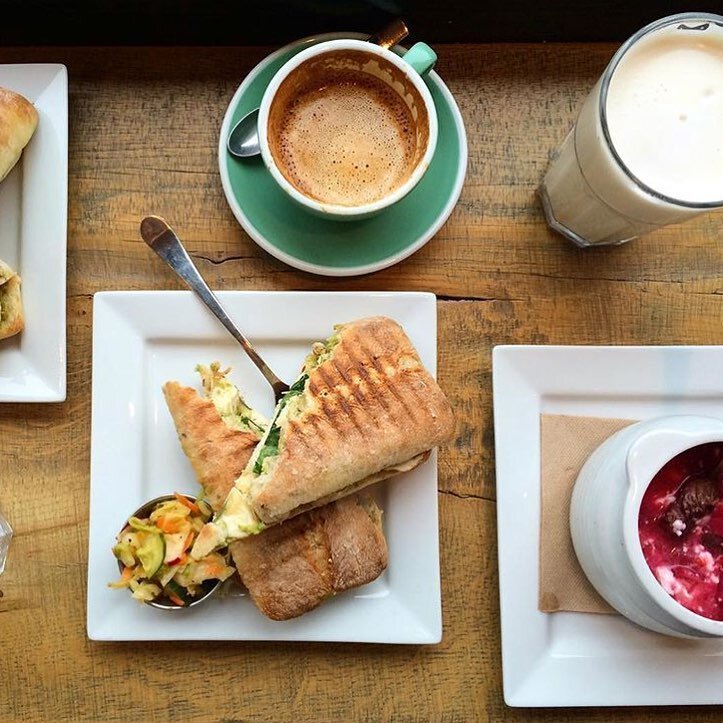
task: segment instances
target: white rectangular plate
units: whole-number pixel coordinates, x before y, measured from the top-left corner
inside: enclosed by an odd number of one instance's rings
[[[125,591],[109,589],[107,583],[118,578],[118,568],[110,549],[127,516],[147,500],[174,491],[196,493],[199,487],[180,446],[160,388],[168,379],[199,388],[195,365],[217,360],[234,368],[231,376],[251,405],[270,416],[274,406],[271,389],[237,344],[190,292],[105,292],[94,295],[91,474],[87,624],[89,638],[97,640],[287,640],[398,643],[436,643],[441,639],[441,607],[439,574],[436,457],[415,470],[378,486],[390,556],[387,571],[375,582],[343,594],[296,620],[275,623],[265,618],[248,598],[213,599],[190,610],[167,612],[138,603]],[[372,315],[387,315],[402,324],[431,374],[436,370],[436,304],[434,295],[420,293],[224,292],[217,294],[227,310],[276,373],[286,380],[294,380],[312,343],[330,336],[334,324]]]
[[[564,612],[549,614],[537,610],[539,576],[540,466],[540,415],[544,413],[635,419],[686,413],[723,417],[723,347],[591,347],[497,346],[493,353],[493,382],[496,453],[499,562],[504,698],[510,706],[594,706],[723,704],[723,640],[690,641],[674,639],[638,628],[621,616]]]
[[[0,184],[0,257],[18,270],[22,280],[22,293],[26,328],[19,335],[0,341],[0,402],[43,402],[64,401],[66,393],[66,289],[68,113],[67,108],[68,85],[66,67],[59,64],[0,65],[0,85],[23,95],[35,105],[39,115],[38,127],[15,167]]]

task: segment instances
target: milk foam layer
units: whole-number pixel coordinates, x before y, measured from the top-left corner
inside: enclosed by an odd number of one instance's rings
[[[370,75],[362,79],[358,72],[339,70],[324,77],[316,78],[314,83],[300,89],[287,104],[277,127],[273,129],[276,162],[284,176],[302,193],[324,203],[347,206],[358,206],[374,202],[388,195],[405,182],[414,170],[417,138],[411,113],[403,99],[383,81]]]
[[[713,203],[723,201],[723,29],[710,22],[705,30],[679,30],[677,23],[642,38],[628,50],[613,73],[609,87],[606,108],[609,131],[613,147],[629,170],[648,187],[668,197],[690,203]]]

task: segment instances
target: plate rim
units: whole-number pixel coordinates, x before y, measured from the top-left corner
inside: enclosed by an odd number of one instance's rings
[[[534,477],[519,483],[516,490],[504,470],[511,464],[512,431],[508,422],[498,423],[517,411],[524,395],[533,395],[537,405],[536,418],[541,414],[545,396],[551,399],[556,397],[540,387],[544,384],[531,371],[522,371],[518,360],[527,356],[527,366],[539,366],[539,362],[530,364],[529,355],[560,354],[650,354],[650,362],[664,354],[705,354],[714,361],[723,355],[723,347],[716,345],[559,345],[502,344],[492,348],[492,382],[497,494],[497,531],[501,641],[504,701],[510,707],[520,707],[706,705],[723,703],[723,693],[716,699],[701,692],[687,689],[675,700],[657,698],[650,681],[646,679],[641,692],[609,702],[607,687],[613,682],[604,676],[611,660],[629,676],[641,675],[643,662],[621,656],[603,656],[591,654],[586,659],[600,687],[589,690],[584,700],[578,696],[573,700],[560,692],[561,685],[550,686],[541,694],[539,678],[556,678],[556,684],[564,679],[564,666],[570,659],[553,655],[551,639],[547,635],[543,649],[535,654],[519,652],[523,649],[518,631],[522,626],[527,631],[543,628],[540,617],[513,621],[508,614],[513,592],[509,559],[513,556],[509,521],[521,494],[532,498],[535,503],[534,515],[537,521],[535,529],[528,532],[523,541],[528,548],[534,537],[534,550],[539,556],[539,422],[535,431],[537,446],[531,451],[538,467]],[[695,399],[697,392],[683,389],[676,395],[674,388],[663,388],[661,381],[657,382],[660,398]],[[605,396],[605,386],[591,378],[588,389],[580,396]],[[675,652],[662,645],[654,652],[674,664]],[[590,617],[590,614],[567,612],[554,615]],[[545,617],[545,627],[551,619],[551,614],[539,613],[535,601],[534,610]],[[666,638],[641,630],[653,640]],[[506,387],[512,380],[515,384],[513,394]],[[718,388],[723,398],[723,380]],[[580,395],[577,386],[571,396]],[[537,587],[531,593],[537,601]],[[715,674],[718,679],[720,672],[716,667]],[[517,476],[523,481],[527,474]],[[614,616],[617,623],[621,616]]]
[[[190,636],[125,632],[108,632],[107,616],[92,603],[90,592],[92,586],[100,584],[94,571],[93,558],[98,556],[93,546],[98,518],[93,515],[94,502],[99,505],[102,489],[98,482],[101,465],[100,435],[109,433],[113,425],[101,420],[100,391],[102,377],[93,368],[92,381],[90,465],[91,469],[88,547],[89,565],[86,593],[86,631],[89,638],[95,640],[243,640],[346,642],[426,645],[440,642],[442,635],[441,580],[439,546],[438,472],[436,459],[431,473],[434,478],[434,499],[425,497],[430,522],[433,510],[434,525],[430,534],[435,552],[419,582],[424,584],[429,593],[422,618],[414,607],[407,609],[398,595],[392,594],[388,601],[392,615],[409,614],[400,636],[355,630],[353,624],[344,626],[342,632],[326,632],[317,625],[308,635],[298,630],[280,636],[272,633],[248,634],[249,627],[235,630],[229,635],[207,634],[203,627],[189,623]],[[436,337],[438,325],[436,296],[431,292],[343,291],[229,291],[218,292],[222,298],[245,297],[250,300],[266,297],[306,297],[318,303],[325,297],[346,297],[360,300],[376,298],[381,305],[388,297],[420,302],[421,324],[431,325],[430,336]],[[182,304],[195,303],[192,292],[180,290],[110,291],[95,292],[93,302],[93,365],[97,364],[96,347],[111,330],[103,326],[111,315],[117,315],[126,300],[152,296],[183,300]],[[214,339],[225,340],[225,332],[209,317],[209,328],[214,327]],[[128,315],[125,320],[131,333],[142,337],[144,333]],[[430,372],[435,372],[437,351],[434,343],[428,351],[435,360]],[[389,316],[395,316],[395,309],[391,308]],[[192,330],[188,339],[198,333]],[[199,622],[203,615],[194,618]]]
[[[463,188],[468,164],[468,143],[464,122],[455,99],[446,84],[433,69],[427,76],[432,78],[451,109],[460,146],[460,157],[452,193],[434,223],[415,241],[407,247],[379,261],[351,267],[339,267],[313,263],[299,259],[274,246],[255,226],[246,215],[236,199],[226,164],[226,139],[229,132],[233,114],[240,99],[260,72],[281,55],[301,45],[322,42],[328,40],[347,38],[366,39],[366,34],[353,32],[332,32],[309,36],[290,42],[265,57],[250,70],[235,92],[225,111],[219,135],[218,152],[218,164],[225,198],[237,221],[256,244],[275,258],[296,269],[322,276],[341,277],[358,276],[376,272],[394,265],[409,257],[429,242],[439,231],[446,222],[457,204]]]
[[[51,301],[53,306],[57,308],[57,324],[54,331],[58,332],[58,338],[53,341],[53,357],[55,368],[52,374],[42,378],[35,369],[32,359],[27,359],[36,383],[35,392],[13,393],[3,391],[2,379],[0,382],[0,403],[53,403],[64,402],[67,397],[67,238],[68,216],[69,155],[68,132],[69,119],[68,108],[68,72],[66,64],[42,62],[38,63],[0,63],[0,71],[5,68],[11,70],[45,71],[48,75],[48,84],[58,81],[61,87],[57,91],[63,108],[55,115],[54,120],[59,130],[58,134],[60,167],[62,178],[58,185],[62,195],[58,201],[61,219],[57,230],[59,259],[54,268],[58,273],[60,282]],[[22,270],[25,277],[28,270]],[[21,237],[21,245],[26,244]]]

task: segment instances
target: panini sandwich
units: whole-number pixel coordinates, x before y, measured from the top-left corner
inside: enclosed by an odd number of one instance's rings
[[[229,548],[235,565],[255,604],[269,619],[284,620],[298,616],[316,607],[326,599],[345,590],[372,582],[387,566],[387,548],[381,525],[382,512],[371,498],[365,495],[356,495],[300,515],[284,524],[272,527],[262,533],[233,542]],[[229,382],[217,363],[207,367],[199,367],[206,395],[202,397],[193,389],[171,381],[164,386],[164,393],[183,448],[191,463],[208,501],[216,512],[220,510],[228,493],[245,467],[269,423],[246,405],[235,386]]]
[[[450,404],[432,376],[425,369],[407,335],[397,323],[385,317],[371,317],[336,326],[334,334],[324,342],[315,344],[304,364],[301,375],[278,404],[272,420],[244,470],[231,489],[219,515],[201,531],[191,554],[198,558],[230,541],[258,533],[261,529],[346,496],[376,482],[413,469],[427,459],[432,449],[450,439],[453,431],[453,416]]]

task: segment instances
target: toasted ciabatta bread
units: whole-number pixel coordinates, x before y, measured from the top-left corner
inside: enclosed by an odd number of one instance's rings
[[[24,327],[24,318],[21,294],[21,281],[19,275],[15,274],[0,285],[0,339],[8,338],[20,332]]]
[[[387,546],[382,530],[380,509],[370,497],[362,494],[349,497],[310,511],[266,530],[258,535],[235,541],[229,546],[234,562],[257,607],[268,617],[275,620],[286,620],[312,610],[329,597],[345,590],[366,584],[376,579],[387,566]]]
[[[273,524],[310,508],[341,497],[372,483],[410,469],[426,459],[431,449],[449,440],[453,432],[453,416],[451,405],[434,379],[424,367],[408,337],[398,323],[386,317],[371,317],[338,326],[334,335],[324,344],[316,345],[305,366],[308,377],[301,391],[286,401],[274,424],[280,429],[277,454],[264,457],[264,438],[242,476],[254,512],[264,524]]]
[[[0,180],[1,182],[19,160],[23,150],[32,136],[37,126],[38,120],[38,115],[34,106],[23,96],[8,89],[0,88]]]
[[[302,515],[289,522],[232,544],[230,551],[240,575],[257,607],[270,618],[280,620],[296,617],[316,607],[326,598],[350,588],[365,584],[377,578],[387,566],[387,548],[381,525],[381,511],[371,499],[350,498],[342,503],[335,503]],[[183,448],[214,510],[219,511],[236,478],[251,456],[250,440],[258,442],[260,435],[231,428],[210,400],[202,398],[194,389],[169,381],[164,387],[164,393]],[[204,386],[211,395],[220,388],[224,374],[204,375]]]

